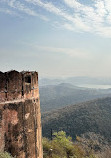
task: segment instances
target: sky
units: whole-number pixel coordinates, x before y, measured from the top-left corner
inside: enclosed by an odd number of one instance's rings
[[[82,76],[99,77],[111,77],[111,70],[110,72],[111,64],[111,0],[0,0],[0,71],[7,71],[15,69],[19,71],[25,70],[34,71],[38,71],[40,77],[52,77],[56,78],[61,77]]]

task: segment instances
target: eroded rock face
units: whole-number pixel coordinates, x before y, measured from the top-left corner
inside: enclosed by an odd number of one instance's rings
[[[42,158],[42,144],[41,137],[42,139],[41,132],[41,123],[40,102],[39,98],[38,77],[38,73],[36,72],[22,72],[12,71],[10,72],[4,73],[0,72],[0,151],[6,151],[12,154],[12,156],[17,156],[17,158]]]

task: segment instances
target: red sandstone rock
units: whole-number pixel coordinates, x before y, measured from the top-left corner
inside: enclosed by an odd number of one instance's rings
[[[39,98],[38,77],[38,73],[36,72],[23,72],[11,71],[4,73],[0,72],[0,151],[6,151],[12,154],[12,156],[17,156],[17,158],[43,158],[42,149],[41,123],[40,102]]]

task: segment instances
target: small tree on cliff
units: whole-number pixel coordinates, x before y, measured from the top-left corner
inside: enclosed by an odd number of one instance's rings
[[[0,158],[14,158],[8,153],[6,152],[2,153],[4,152],[0,152]]]

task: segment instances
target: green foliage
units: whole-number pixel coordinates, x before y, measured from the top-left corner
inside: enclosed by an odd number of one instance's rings
[[[44,158],[88,158],[94,158],[92,154],[92,156],[92,157],[91,156],[91,155],[88,155],[88,157],[87,156],[86,152],[78,145],[73,143],[72,140],[72,138],[68,136],[69,137],[67,137],[65,132],[61,131],[60,132],[56,133],[58,132],[53,133],[53,137],[54,136],[52,141],[46,138],[43,138],[43,144]]]
[[[0,152],[0,158],[13,158],[9,153],[5,152]]]

